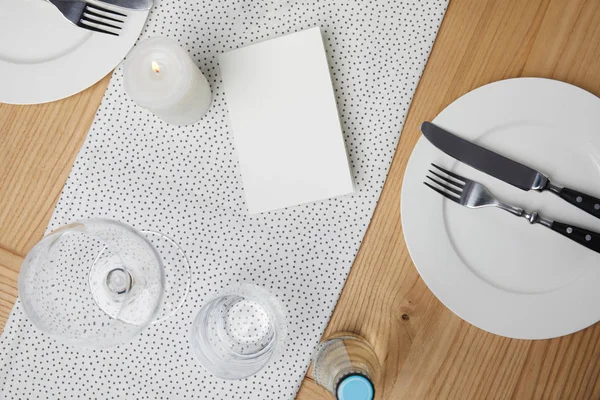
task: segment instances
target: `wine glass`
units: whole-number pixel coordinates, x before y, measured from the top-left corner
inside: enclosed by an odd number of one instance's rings
[[[191,334],[191,345],[192,351],[199,363],[209,372],[218,377],[225,379],[241,379],[256,374],[281,352],[287,331],[285,310],[276,298],[267,290],[252,284],[237,284],[226,289],[215,298],[206,303],[199,312],[192,325]]]
[[[61,342],[72,345],[95,348],[103,348],[119,344],[132,338],[152,323],[158,322],[172,315],[183,303],[189,291],[191,278],[188,260],[179,246],[165,235],[151,231],[139,231],[123,223],[107,219],[89,219],[67,225],[45,236],[27,255],[22,265],[18,283],[19,295],[26,314],[36,327]]]

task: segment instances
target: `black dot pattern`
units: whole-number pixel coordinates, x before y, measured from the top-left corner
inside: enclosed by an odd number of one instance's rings
[[[10,399],[293,399],[341,290],[365,232],[387,174],[408,108],[447,6],[447,0],[327,0],[160,0],[151,12],[141,38],[161,35],[177,40],[199,66],[211,85],[214,97],[212,107],[201,121],[185,128],[168,125],[135,104],[123,91],[121,66],[116,70],[54,213],[50,230],[76,219],[101,216],[120,220],[136,227],[160,232],[176,240],[191,262],[192,286],[186,302],[173,317],[151,326],[129,342],[107,350],[81,350],[62,345],[37,332],[25,316],[18,300],[0,342],[0,397]],[[220,52],[320,25],[348,153],[357,190],[354,195],[251,216],[247,215],[234,143],[227,117],[226,95],[220,78],[217,57]],[[195,361],[189,349],[189,330],[195,315],[206,300],[224,287],[239,282],[255,283],[273,292],[287,310],[288,336],[281,356],[256,375],[240,381],[225,381],[210,376]]]

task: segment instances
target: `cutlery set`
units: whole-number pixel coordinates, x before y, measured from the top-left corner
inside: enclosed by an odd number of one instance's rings
[[[512,185],[526,191],[531,190],[541,191],[548,190],[569,203],[596,217],[600,218],[600,199],[572,189],[558,186],[550,182],[549,178],[540,172],[459,137],[429,122],[422,122],[421,129],[423,135],[436,147],[452,157],[478,170]],[[425,185],[450,200],[468,208],[497,207],[509,212],[514,215],[526,218],[532,224],[538,223],[600,254],[600,234],[573,225],[551,220],[541,216],[535,211],[529,212],[519,207],[501,202],[483,185],[433,164],[434,170],[430,168]]]

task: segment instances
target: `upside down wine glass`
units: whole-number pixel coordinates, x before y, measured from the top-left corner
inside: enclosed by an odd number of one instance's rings
[[[95,348],[104,348],[122,343],[132,338],[152,323],[156,323],[169,317],[183,304],[188,293],[191,281],[189,263],[184,253],[176,243],[164,235],[151,231],[139,231],[123,223],[107,219],[90,219],[67,225],[45,236],[27,255],[22,265],[18,283],[19,295],[26,314],[37,328],[60,342],[72,345]]]

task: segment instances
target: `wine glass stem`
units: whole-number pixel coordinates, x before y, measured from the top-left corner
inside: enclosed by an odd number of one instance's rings
[[[129,292],[133,284],[133,279],[129,272],[122,268],[115,268],[110,271],[107,275],[106,280],[106,284],[109,290],[113,293],[119,295]]]

